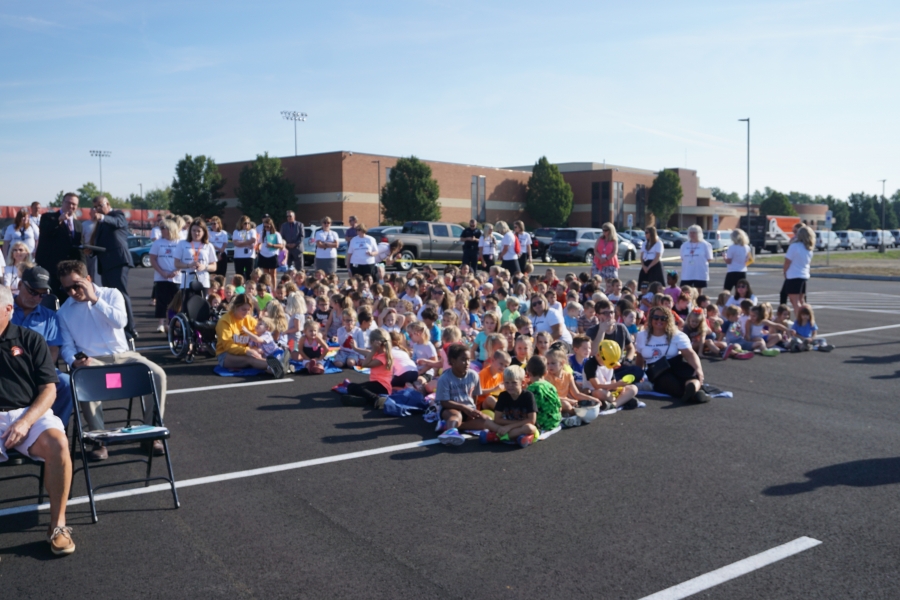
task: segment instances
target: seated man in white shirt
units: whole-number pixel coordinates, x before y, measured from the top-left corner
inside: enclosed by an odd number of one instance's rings
[[[139,354],[129,349],[124,330],[128,320],[124,298],[118,289],[100,287],[92,283],[84,263],[77,261],[61,261],[58,266],[58,274],[62,287],[69,297],[57,313],[62,336],[61,357],[73,368],[96,365],[122,364],[138,362],[147,365],[152,372],[159,395],[160,410],[164,412],[167,378],[163,369]],[[103,430],[104,426],[102,406],[89,402],[85,417],[89,430]],[[91,460],[105,460],[109,456],[104,446],[95,445],[91,455]],[[153,403],[147,403],[143,422],[153,424]],[[155,455],[165,454],[162,442],[158,440],[153,442],[153,451]]]

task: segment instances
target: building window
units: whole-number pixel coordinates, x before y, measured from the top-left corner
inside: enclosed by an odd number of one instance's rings
[[[624,228],[625,219],[624,210],[624,182],[613,182],[613,199],[617,228]]]
[[[392,168],[389,167],[385,167],[385,181],[388,182],[390,181]]]
[[[473,175],[471,186],[471,218],[482,222],[486,220],[486,177],[482,176]]]

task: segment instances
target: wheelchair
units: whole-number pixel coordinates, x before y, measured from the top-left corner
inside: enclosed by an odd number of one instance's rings
[[[178,359],[190,364],[198,354],[205,354],[214,358],[216,354],[216,333],[217,317],[210,308],[203,293],[203,286],[194,278],[190,283],[182,286],[182,311],[177,314],[170,320],[168,333],[168,342],[171,353]],[[190,278],[184,277],[185,282]]]

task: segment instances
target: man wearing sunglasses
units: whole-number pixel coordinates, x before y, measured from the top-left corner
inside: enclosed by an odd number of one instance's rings
[[[152,373],[159,395],[160,410],[164,411],[167,383],[166,373],[163,369],[130,348],[126,339],[125,328],[129,321],[124,297],[118,289],[98,286],[91,281],[84,263],[77,261],[63,261],[58,266],[58,275],[63,289],[69,297],[57,313],[62,335],[62,358],[73,368],[102,365],[140,363],[148,367]],[[104,429],[103,411],[99,403],[88,403],[85,419],[91,432]],[[104,460],[108,458],[108,450],[100,444],[94,446],[90,456],[91,460]],[[153,424],[155,406],[151,403],[147,403],[144,413],[144,424]],[[164,447],[160,439],[153,442],[154,455],[164,455]]]
[[[614,308],[611,302],[601,299],[594,304],[599,323],[590,327],[585,331],[585,335],[592,340],[592,358],[597,357],[599,353],[601,344],[604,339],[614,340],[621,348],[622,366],[615,370],[615,379],[619,380],[625,375],[630,374],[635,376],[635,380],[639,382],[643,375],[643,370],[632,363],[636,352],[633,338],[624,324],[616,322]]]
[[[19,292],[14,301],[14,309],[11,322],[15,325],[35,332],[42,336],[49,347],[52,363],[56,365],[62,343],[62,338],[56,313],[51,309],[41,304],[42,300],[51,293],[50,276],[46,270],[40,267],[33,267],[24,271],[19,283]],[[73,412],[69,375],[55,369],[59,381],[56,386],[56,399],[52,406],[53,414],[60,418],[63,424],[67,424]]]

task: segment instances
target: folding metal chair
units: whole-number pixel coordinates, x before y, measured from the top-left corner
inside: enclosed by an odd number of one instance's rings
[[[76,368],[71,375],[72,393],[75,410],[76,435],[81,449],[83,469],[94,523],[98,521],[94,497],[95,489],[143,482],[147,487],[150,481],[163,480],[170,484],[176,509],[180,507],[171,462],[167,440],[170,436],[169,430],[164,426],[160,411],[158,393],[150,369],[141,363]],[[87,402],[101,402],[126,401],[139,396],[143,404],[145,396],[150,396],[155,408],[153,423],[145,424],[153,426],[153,430],[147,431],[128,432],[121,429],[98,432],[85,432],[83,428],[84,419],[81,406]],[[102,442],[108,446],[148,442],[147,458],[130,459],[95,466],[109,467],[138,462],[147,463],[146,477],[93,486],[85,442]],[[168,477],[159,476],[151,477],[153,459],[152,442],[160,439],[164,445]],[[73,470],[73,481],[76,470]]]
[[[28,478],[33,478],[38,480],[38,494],[13,498],[4,498],[1,502],[6,503],[38,497],[38,504],[42,504],[44,499],[44,462],[33,460],[14,450],[7,449],[8,460],[0,464],[0,468],[28,465],[39,466],[40,470],[38,475],[32,472],[21,473],[0,478],[0,482]]]

